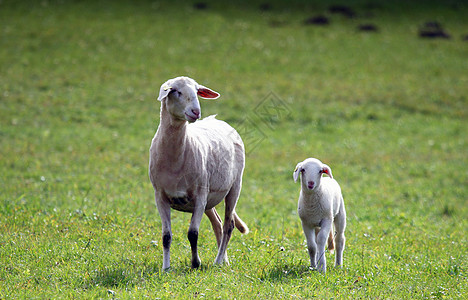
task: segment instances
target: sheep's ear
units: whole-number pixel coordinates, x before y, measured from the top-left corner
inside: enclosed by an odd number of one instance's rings
[[[328,165],[324,164],[323,163],[322,172],[323,173],[327,174],[330,178],[333,178],[332,172],[330,167]]]
[[[200,85],[198,85],[197,88],[197,93],[199,97],[206,99],[217,99],[220,95],[220,94],[204,86]]]
[[[172,88],[167,82],[162,85],[161,84],[159,95],[157,99],[157,100],[161,101],[166,97],[167,97],[170,92]]]
[[[296,183],[298,178],[299,176],[300,171],[301,173],[302,167],[302,163],[298,163],[293,173],[293,178]]]

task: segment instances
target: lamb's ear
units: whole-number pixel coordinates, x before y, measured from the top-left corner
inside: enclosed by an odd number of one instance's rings
[[[202,85],[198,85],[197,88],[197,93],[199,97],[206,99],[216,99],[221,95],[215,91],[208,88]]]
[[[330,178],[334,178],[333,177],[331,169],[328,165],[324,164],[323,163],[322,169],[322,173],[323,173],[327,174]]]
[[[159,95],[157,99],[157,100],[161,101],[166,97],[167,97],[171,90],[171,86],[167,83],[169,82],[165,82],[165,83],[161,85]]]
[[[299,176],[300,171],[301,173],[302,167],[302,163],[298,163],[293,173],[293,178],[296,183],[298,178]]]

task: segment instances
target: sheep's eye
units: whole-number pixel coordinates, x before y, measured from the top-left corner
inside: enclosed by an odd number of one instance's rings
[[[324,172],[325,171],[321,170],[320,169],[319,174],[323,174]]]
[[[181,94],[181,92],[175,89],[172,89],[169,94],[177,94],[175,95],[180,96]]]
[[[305,169],[301,169],[300,171],[301,173],[305,173]]]

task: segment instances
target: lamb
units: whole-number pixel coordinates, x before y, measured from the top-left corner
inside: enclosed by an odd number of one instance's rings
[[[216,237],[218,249],[215,264],[229,263],[226,252],[234,226],[242,233],[246,234],[249,230],[247,226],[236,214],[235,209],[241,189],[243,172],[245,163],[245,153],[243,141],[237,132],[225,122],[218,120],[213,116],[197,121],[201,116],[201,110],[197,95],[205,99],[217,99],[220,94],[187,77],[178,77],[167,81],[161,86],[158,99],[161,103],[160,124],[150,146],[149,176],[154,188],[157,207],[162,223],[163,257],[163,270],[170,269],[170,248],[172,239],[171,224],[171,208],[179,211],[192,213],[188,234],[192,252],[191,267],[198,268],[201,263],[197,249],[198,234],[203,212],[208,216]],[[225,214],[224,227],[215,207],[225,198]]]
[[[335,266],[341,266],[343,259],[343,252],[345,245],[345,238],[344,233],[346,225],[346,212],[340,186],[333,178],[331,168],[316,158],[308,158],[302,162],[298,163],[294,171],[293,176],[295,183],[301,173],[301,190],[298,203],[298,213],[301,220],[304,233],[307,241],[307,245],[310,258],[310,264],[312,268],[316,268],[321,272],[326,273],[326,268],[325,247],[328,239],[328,249],[333,251],[336,242],[336,257]],[[333,241],[333,223],[336,231],[336,235]],[[322,177],[322,174],[327,174],[330,178]]]

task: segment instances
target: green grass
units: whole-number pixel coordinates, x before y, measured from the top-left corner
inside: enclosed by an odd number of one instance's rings
[[[468,7],[462,2],[383,2],[370,9],[366,1],[352,1],[350,5],[361,15],[354,20],[328,13],[326,2],[272,2],[272,9],[262,13],[258,8],[261,1],[246,1],[236,5],[208,1],[208,10],[194,10],[192,2],[58,1],[27,2],[1,1],[0,12],[0,298],[242,298],[369,298],[400,299],[405,298],[466,299],[468,295],[467,273],[468,193],[468,43],[461,38],[468,33]],[[230,266],[215,267],[216,242],[208,221],[202,221],[199,241],[202,269],[190,270],[190,248],[186,236],[190,214],[173,212],[172,271],[163,273],[160,223],[147,173],[148,147],[159,122],[159,103],[155,100],[161,83],[177,75],[187,75],[222,94],[218,101],[201,101],[203,115],[217,114],[242,132],[248,153],[241,197],[236,210],[252,231],[246,237],[235,232],[229,245]],[[296,209],[300,186],[292,181],[292,172],[297,162],[315,156],[330,165],[343,190],[348,214],[347,241],[342,270],[332,268],[333,254],[326,253],[330,268],[325,276],[309,269],[305,242]],[[426,40],[417,37],[419,25],[436,20],[453,36],[446,40]],[[284,110],[265,123],[256,111],[263,109],[275,98]],[[328,27],[303,26],[304,19],[323,12],[333,20]],[[374,22],[380,30],[376,33],[357,32],[357,24]]]

